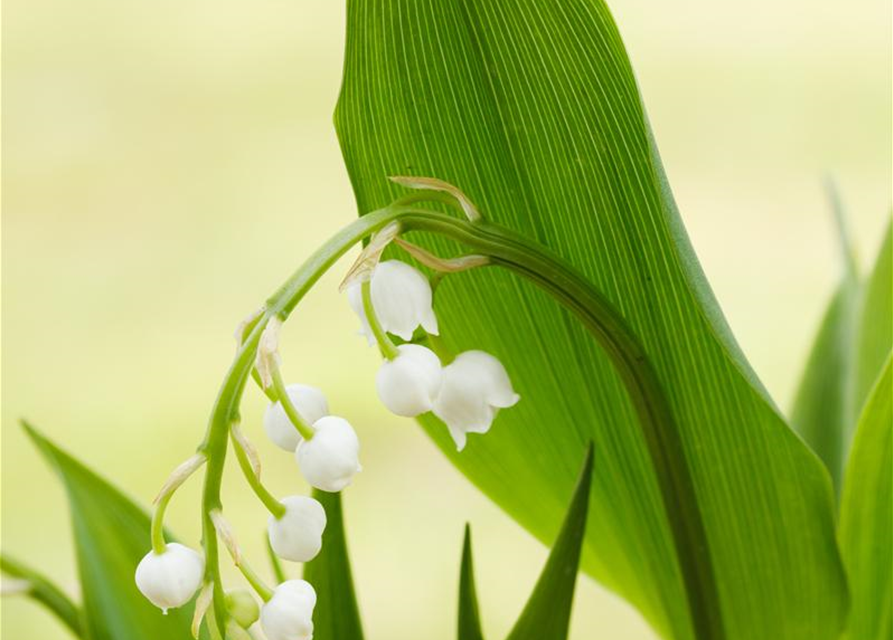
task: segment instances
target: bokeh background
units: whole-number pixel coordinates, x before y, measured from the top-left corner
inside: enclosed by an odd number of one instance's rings
[[[5,0],[3,8],[2,416],[2,548],[28,559],[74,592],[75,573],[63,492],[16,425],[22,416],[146,504],[172,467],[192,452],[233,351],[232,330],[319,243],[356,214],[331,122],[341,74],[344,6],[333,0],[173,1],[131,3],[114,0]],[[839,273],[833,227],[820,179],[827,173],[837,178],[864,266],[872,259],[891,206],[891,9],[888,0],[751,2],[613,0],[611,4],[632,57],[672,185],[697,253],[743,348],[781,407],[787,407],[819,316]],[[391,417],[377,403],[372,382],[379,357],[355,336],[356,320],[335,290],[342,267],[320,284],[290,322],[284,338],[287,377],[323,387],[333,407],[360,427],[366,469],[345,496],[351,551],[369,638],[446,640],[453,637],[458,563],[463,522],[474,524],[480,595],[488,637],[502,637],[520,609],[545,558],[545,549],[473,489],[411,422]],[[574,639],[650,640],[653,636],[634,610],[582,577],[573,622]],[[261,398],[250,389],[244,416],[264,459],[266,481],[278,493],[303,491],[294,462],[260,437]],[[251,555],[260,560],[264,513],[235,472],[227,474],[227,508]],[[6,638],[64,639],[62,628],[27,601],[2,602],[2,634]],[[170,523],[186,540],[198,540],[198,481],[183,488],[170,511]]]

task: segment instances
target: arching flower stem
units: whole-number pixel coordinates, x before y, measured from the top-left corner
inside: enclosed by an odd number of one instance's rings
[[[401,232],[429,232],[456,240],[497,265],[508,268],[546,291],[581,320],[610,358],[626,388],[639,419],[639,424],[659,485],[664,512],[673,540],[688,601],[694,635],[700,640],[722,640],[725,636],[721,618],[721,604],[713,570],[711,555],[681,437],[656,373],[639,341],[610,302],[585,277],[546,248],[504,227],[483,221],[469,222],[452,216],[406,205],[416,198],[404,199],[402,206],[395,205],[369,213],[348,225],[317,250],[268,301],[263,315],[247,335],[219,391],[202,449],[208,457],[203,504],[203,524],[207,579],[215,584],[214,613],[221,628],[225,628],[226,610],[220,582],[216,539],[210,513],[220,506],[220,489],[228,427],[238,410],[241,396],[251,372],[261,333],[272,318],[284,321],[310,288],[350,247],[392,222],[400,221]],[[426,200],[443,201],[438,196]]]

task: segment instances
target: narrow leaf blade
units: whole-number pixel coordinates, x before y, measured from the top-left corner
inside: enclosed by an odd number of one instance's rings
[[[343,512],[340,494],[314,490],[313,496],[323,505],[327,516],[327,522],[322,541],[322,549],[316,557],[304,566],[304,579],[311,583],[317,593],[317,603],[314,613],[314,640],[364,640],[358,605],[354,589],[345,533]]]
[[[545,638],[552,640],[563,640],[567,637],[581,550],[586,530],[593,465],[593,450],[590,445],[574,493],[559,534],[553,546],[546,564],[526,605],[507,640],[537,640]]]
[[[143,510],[114,487],[52,443],[31,426],[24,424],[25,430],[64,484],[69,501],[82,593],[86,637],[95,640],[191,640],[191,604],[172,611],[166,616],[139,593],[134,581],[136,565],[149,550],[150,518]]]
[[[893,285],[893,218],[887,227],[882,244],[868,281],[865,285],[864,300],[860,316],[859,338],[857,344],[857,365],[852,419],[854,423],[860,413],[863,404],[882,370],[885,360],[893,345]]]
[[[843,556],[849,579],[852,605],[848,621],[847,639],[852,640],[889,640],[893,635],[893,588],[891,584],[891,567],[893,563],[893,453],[893,375],[889,358],[870,396],[860,419],[846,473],[841,505],[840,538]]]
[[[458,632],[458,640],[483,640],[474,576],[470,526],[466,524],[463,545],[460,576],[459,597]]]

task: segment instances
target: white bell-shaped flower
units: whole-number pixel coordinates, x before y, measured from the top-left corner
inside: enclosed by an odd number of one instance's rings
[[[270,600],[263,605],[261,613],[261,625],[268,640],[311,640],[313,633],[312,613],[316,603],[316,594],[312,586],[307,581],[297,579],[285,581],[276,587]]]
[[[285,513],[281,518],[269,517],[268,530],[270,543],[274,552],[281,558],[295,562],[308,562],[318,554],[322,545],[322,536],[327,520],[324,508],[317,500],[306,496],[289,496],[280,501],[285,508]]]
[[[313,424],[314,435],[310,440],[301,440],[295,452],[296,459],[303,476],[312,487],[328,492],[338,492],[350,484],[354,475],[362,469],[358,459],[359,449],[359,441],[353,428],[345,419],[334,416],[325,416]]]
[[[201,585],[204,571],[204,559],[197,551],[178,543],[168,543],[163,553],[158,554],[152,551],[146,554],[137,567],[135,575],[135,581],[138,588],[145,597],[166,614],[168,609],[180,607],[189,601]]]
[[[264,415],[263,421],[266,432],[271,441],[279,447],[293,453],[301,440],[301,436],[288,417],[281,403],[278,401],[269,405]],[[322,391],[314,387],[301,384],[291,384],[286,387],[286,391],[290,400],[300,415],[308,424],[312,424],[329,413],[328,403]]]
[[[434,403],[433,411],[447,426],[460,452],[465,446],[467,433],[487,433],[499,409],[513,406],[521,398],[514,391],[505,368],[497,358],[485,352],[474,350],[461,353],[444,368],[440,391]]]
[[[376,376],[376,385],[379,397],[384,405],[392,412],[400,416],[411,417],[430,411],[441,386],[442,368],[440,360],[430,349],[414,344],[404,344],[397,347],[399,354],[394,359],[383,362]]]
[[[370,294],[377,319],[384,331],[398,336],[404,340],[411,340],[415,330],[420,324],[429,334],[438,335],[438,324],[432,305],[432,291],[428,279],[419,271],[410,265],[398,260],[389,260],[378,263],[371,273]],[[361,320],[362,330],[370,344],[374,344],[374,338],[364,311],[362,298],[361,283],[357,282],[348,287],[348,301]]]

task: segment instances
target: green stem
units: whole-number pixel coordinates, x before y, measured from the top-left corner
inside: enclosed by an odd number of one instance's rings
[[[639,341],[613,306],[587,279],[549,250],[519,234],[494,224],[481,222],[471,223],[423,210],[413,210],[421,219],[409,215],[401,221],[404,229],[433,232],[456,240],[491,258],[494,264],[505,267],[538,285],[579,318],[607,353],[619,374],[639,418],[639,423],[658,482],[665,516],[669,525],[686,592],[695,637],[701,640],[720,640],[725,637],[720,599],[706,532],[698,505],[696,493],[679,431],[656,373]]]
[[[268,510],[277,520],[284,516],[286,509],[278,499],[276,499],[262,483],[251,463],[247,453],[231,428],[230,435],[232,444],[239,466],[249,485],[255,494]]]
[[[281,562],[279,558],[274,551],[268,535],[265,538],[266,546],[272,569],[278,585],[280,584],[288,580],[288,579]]]
[[[430,232],[454,239],[538,285],[577,316],[605,350],[617,370],[639,418],[639,424],[658,482],[664,513],[670,529],[686,592],[694,633],[699,640],[721,640],[725,637],[721,615],[721,605],[707,538],[681,436],[657,376],[641,344],[611,303],[580,274],[549,250],[508,229],[485,222],[470,223],[450,216],[421,209],[393,206],[367,214],[341,231],[314,253],[268,302],[266,313],[246,339],[224,381],[211,418],[203,449],[209,455],[203,504],[207,577],[215,583],[215,613],[222,622],[225,618],[225,606],[220,588],[217,543],[209,513],[220,504],[220,487],[228,425],[238,410],[241,395],[251,370],[260,335],[270,318],[277,316],[284,321],[314,283],[349,247],[399,218],[403,229]]]
[[[290,421],[297,430],[303,439],[308,440],[312,439],[314,433],[312,428],[300,414],[292,402],[286,388],[278,367],[273,367],[271,372],[273,385],[274,390],[278,399]]]
[[[80,609],[62,590],[41,574],[22,563],[4,554],[0,554],[0,570],[5,575],[27,581],[29,585],[26,595],[43,605],[68,627],[73,634],[80,638],[84,637],[84,629],[81,621],[82,613]]]
[[[173,495],[173,491],[160,497],[153,512],[151,522],[151,543],[153,552],[158,555],[164,553],[166,549],[166,544],[164,534],[164,515],[167,507]]]
[[[389,360],[392,360],[398,356],[399,352],[397,348],[383,329],[377,317],[371,297],[371,281],[364,281],[361,286],[361,293],[364,313],[368,324],[379,347],[384,357]]]
[[[268,586],[250,566],[243,558],[235,563],[237,567],[251,586],[258,594],[264,602],[268,602],[271,598],[273,594],[273,590]]]
[[[429,349],[437,355],[443,365],[445,366],[451,363],[455,356],[447,347],[440,336],[426,333],[425,338],[428,344]]]
[[[365,215],[342,230],[317,250],[269,300],[263,315],[244,339],[223,382],[211,413],[205,437],[200,449],[208,457],[202,499],[202,540],[206,562],[206,579],[214,585],[213,608],[212,615],[218,629],[225,629],[227,617],[225,599],[220,572],[218,539],[210,513],[222,506],[220,493],[227,448],[227,436],[230,424],[237,418],[242,394],[253,367],[260,336],[270,319],[277,316],[285,318],[324,272],[357,243],[405,214],[402,210],[387,208]]]

